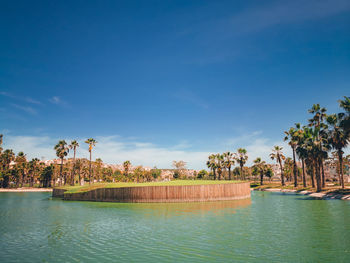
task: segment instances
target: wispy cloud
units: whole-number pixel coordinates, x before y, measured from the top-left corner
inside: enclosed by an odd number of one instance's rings
[[[207,109],[209,108],[209,104],[203,99],[198,95],[192,91],[188,89],[181,89],[172,95],[175,97],[175,98],[184,102],[194,105],[203,109]]]
[[[25,100],[25,101],[29,103],[40,105],[43,104],[41,102],[32,98],[28,97],[27,97],[23,99]]]
[[[64,107],[66,107],[69,105],[64,101],[63,101],[61,97],[57,96],[54,96],[50,98],[49,101],[50,103]]]
[[[278,1],[270,5],[263,5],[263,7],[249,9],[231,17],[225,21],[221,21],[224,23],[236,32],[253,32],[267,28],[272,26],[303,22],[309,20],[319,19],[337,14],[343,12],[350,11],[350,1],[346,0],[313,0],[305,1],[297,0],[295,1]]]
[[[25,101],[25,102],[33,104],[41,105],[42,103],[39,101],[30,97],[25,97],[14,95],[11,93],[3,91],[0,91],[0,95],[10,98],[14,99],[15,100]]]
[[[33,108],[29,106],[24,106],[16,104],[13,104],[11,103],[12,106],[16,108],[26,112],[33,115],[37,114],[37,111]]]

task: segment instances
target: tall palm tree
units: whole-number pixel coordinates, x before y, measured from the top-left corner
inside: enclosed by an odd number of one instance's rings
[[[1,157],[2,166],[3,170],[2,173],[3,173],[2,177],[3,177],[2,183],[2,187],[5,188],[7,188],[9,184],[10,174],[10,166],[11,162],[15,160],[15,154],[12,149],[6,149],[6,150],[2,152]]]
[[[286,180],[288,181],[292,181],[293,174],[292,176],[293,170],[293,159],[289,157],[288,156],[285,160],[284,165],[284,175],[286,176]]]
[[[344,121],[344,117],[345,115],[341,113],[337,114],[333,114],[328,116],[327,119],[327,123],[328,123],[330,127],[329,132],[329,142],[332,148],[336,151],[338,155],[339,165],[339,180],[342,188],[344,189],[343,165],[343,153],[344,155],[343,149],[348,145],[349,141],[349,132],[345,130],[342,124]]]
[[[285,159],[285,156],[284,156],[282,151],[283,147],[278,146],[274,146],[274,150],[273,148],[271,155],[270,153],[270,157],[273,161],[275,159],[277,163],[278,165],[279,163],[281,174],[281,183],[283,187],[285,184],[284,179],[283,168],[282,161],[286,160]]]
[[[307,131],[307,135],[306,148],[311,162],[312,168],[311,173],[312,175],[315,171],[316,187],[316,191],[319,192],[322,190],[322,184],[321,167],[322,161],[325,157],[327,152],[326,151],[324,146],[325,142],[324,141],[325,139],[321,132],[321,136],[320,134],[320,128],[318,127],[314,127],[312,128],[308,128]]]
[[[99,180],[100,182],[101,177],[102,167],[103,162],[101,158],[97,158],[95,161],[95,176],[98,182]]]
[[[298,144],[298,148],[297,146],[296,152],[297,156],[298,156],[302,163],[302,173],[303,187],[306,187],[307,185],[306,181],[305,166],[305,162],[308,157],[308,154],[306,148],[303,147],[303,142],[301,138]]]
[[[215,181],[216,179],[216,168],[217,170],[216,156],[215,154],[211,154],[208,158],[207,164],[206,162],[208,168],[212,170],[214,178]]]
[[[262,161],[260,157],[256,158],[253,162],[254,162],[254,166],[253,166],[258,172],[260,176],[260,185],[263,185],[263,177],[267,169],[267,166],[265,161]]]
[[[25,175],[25,170],[27,159],[26,161],[26,156],[23,152],[19,152],[15,159],[16,165],[18,170],[20,174],[19,182],[20,188],[21,186],[22,188]]]
[[[297,174],[296,155],[296,150],[298,143],[298,135],[300,128],[300,124],[298,123],[294,125],[296,126],[296,128],[292,127],[287,131],[284,132],[286,136],[285,135],[284,141],[288,141],[289,140],[288,144],[291,146],[293,153],[293,167],[294,183],[294,187],[297,187],[298,184],[297,179]]]
[[[75,171],[77,171],[78,175],[78,182],[80,186],[81,184],[81,171],[83,164],[81,159],[77,159],[75,163]]]
[[[73,149],[73,164],[71,178],[71,185],[75,186],[74,185],[75,170],[76,162],[76,151],[79,146],[79,143],[75,140],[71,141],[71,142],[69,146],[70,149]]]
[[[128,178],[129,168],[130,170],[131,163],[128,159],[127,161],[124,161],[123,165],[126,178],[127,176]]]
[[[321,109],[320,104],[314,104],[311,109],[308,110],[309,114],[310,113],[315,115],[310,119],[309,120],[309,124],[310,128],[311,126],[320,127],[323,121],[327,116],[326,112],[327,110],[327,109],[323,107]]]
[[[62,179],[63,163],[64,157],[68,155],[69,149],[65,140],[61,140],[55,145],[54,150],[56,150],[56,153],[57,157],[61,159],[60,174],[60,185],[62,185],[62,183],[63,177]],[[66,179],[64,183],[65,185],[66,183]]]
[[[224,168],[224,159],[223,155],[218,153],[217,155],[216,153],[217,172],[218,170],[218,180],[221,180],[222,169]]]
[[[235,153],[235,158],[238,163],[240,167],[241,175],[240,173],[241,179],[244,179],[243,173],[243,169],[244,165],[247,161],[248,159],[247,150],[243,148],[239,148],[237,151],[236,155]]]
[[[224,154],[223,152],[224,164],[225,166],[228,170],[229,180],[231,180],[231,168],[235,163],[233,156],[234,158],[233,153],[229,152],[225,152]]]
[[[33,187],[34,185],[35,178],[39,169],[39,164],[40,160],[38,158],[34,158],[29,162],[30,172],[30,187]]]
[[[314,127],[315,131],[315,137],[316,135],[315,141],[317,144],[319,148],[318,155],[318,168],[320,171],[321,175],[320,179],[321,179],[322,188],[323,187],[325,186],[324,165],[323,166],[324,161],[327,157],[328,156],[326,152],[323,148],[323,146],[326,146],[325,143],[327,140],[327,132],[324,131],[328,128],[324,122],[327,116],[326,112],[327,110],[326,108],[322,107],[321,108],[319,104],[314,104],[311,109],[308,110],[308,112],[314,115],[310,120],[309,118],[309,125],[310,127]]]
[[[91,184],[92,168],[92,150],[95,145],[96,145],[97,141],[95,139],[91,138],[90,138],[85,141],[85,144],[86,142],[89,146],[90,159],[89,168],[89,184]]]

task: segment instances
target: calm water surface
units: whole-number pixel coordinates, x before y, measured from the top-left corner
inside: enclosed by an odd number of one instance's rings
[[[158,262],[350,262],[350,202],[338,200],[318,200],[296,195],[260,192],[252,192],[252,200],[182,204],[125,204],[64,201],[50,198],[51,193],[0,193],[0,262]]]

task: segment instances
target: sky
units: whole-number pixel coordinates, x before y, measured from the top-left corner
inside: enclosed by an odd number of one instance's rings
[[[350,0],[240,1],[206,1],[202,0],[184,1],[151,0],[145,1],[32,1],[0,0],[0,133],[4,134],[4,148],[12,148],[15,152],[24,151],[29,158],[37,157],[47,159],[55,158],[54,145],[60,140],[79,140],[78,157],[88,157],[86,138],[95,138],[98,142],[93,152],[93,158],[100,158],[105,162],[114,164],[129,160],[134,164],[170,169],[173,160],[185,160],[188,168],[203,169],[210,153],[229,151],[234,152],[240,147],[247,148],[250,162],[259,156],[270,163],[269,154],[274,145],[282,145],[286,154],[290,156],[290,149],[283,139],[283,132],[298,122],[305,123],[310,116],[307,111],[316,102],[327,108],[329,113],[339,112],[338,100],[350,93]]]

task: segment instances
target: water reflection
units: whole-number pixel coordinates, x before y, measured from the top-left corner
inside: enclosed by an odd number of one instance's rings
[[[184,216],[200,215],[204,216],[210,213],[217,215],[231,214],[236,212],[237,209],[243,208],[251,205],[251,198],[239,200],[222,201],[202,202],[167,203],[117,203],[89,202],[88,206],[92,206],[98,208],[130,209],[139,214],[140,213],[150,217],[150,215],[157,216],[167,217],[183,215]]]

